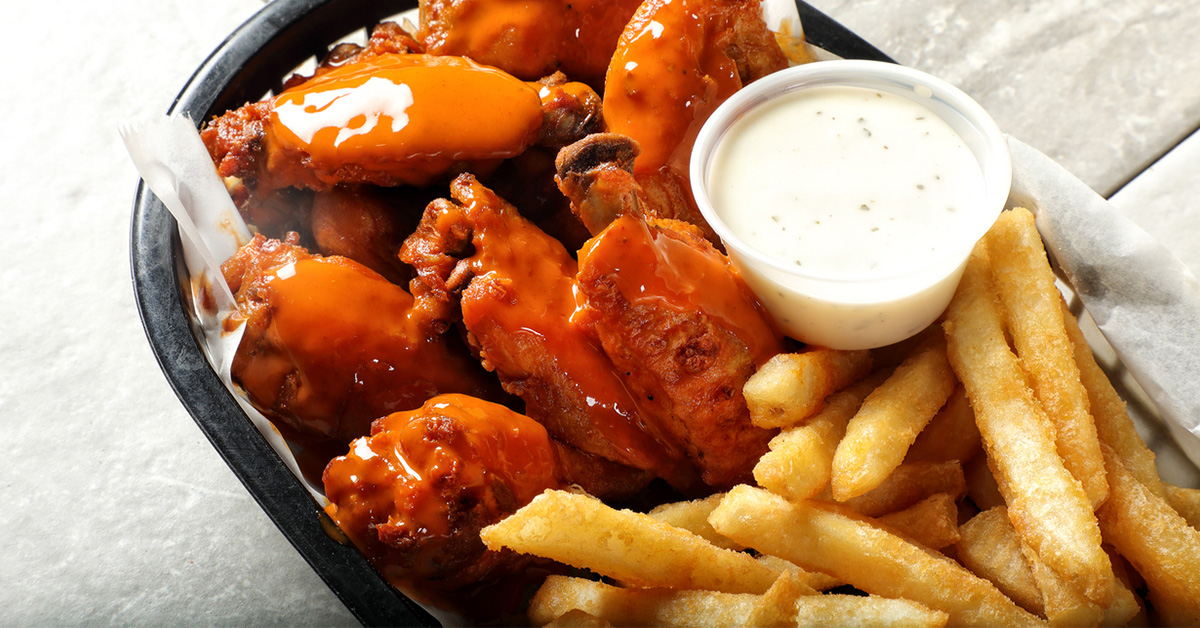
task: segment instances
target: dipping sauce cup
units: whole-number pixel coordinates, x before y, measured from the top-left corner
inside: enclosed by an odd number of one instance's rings
[[[723,241],[730,258],[785,334],[804,342],[839,349],[862,349],[888,345],[916,334],[937,319],[952,298],[969,253],[1003,210],[1011,182],[1011,162],[1004,136],[983,108],[960,90],[933,76],[897,65],[870,61],[824,61],[790,68],[760,79],[737,92],[714,112],[697,136],[690,164],[691,185],[699,209]]]

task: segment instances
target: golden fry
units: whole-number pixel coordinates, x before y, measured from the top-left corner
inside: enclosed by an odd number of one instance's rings
[[[780,573],[754,560],[749,554],[719,548],[693,533],[667,524],[640,513],[614,509],[589,496],[560,490],[548,490],[507,518],[482,530],[481,537],[486,546],[494,550],[506,547],[517,552],[536,555],[613,578],[631,586],[710,590],[734,593],[764,593]]]
[[[913,540],[933,549],[940,549],[954,544],[959,540],[958,513],[955,497],[945,493],[937,493],[903,510],[883,515],[878,518],[880,522]]]
[[[795,563],[804,568],[825,572],[869,593],[886,597],[908,599],[947,613],[950,625],[983,626],[1039,625],[1038,619],[1016,605],[988,582],[974,575],[955,562],[887,531],[867,519],[836,505],[812,501],[793,503],[761,489],[738,485],[728,493],[709,519],[715,530],[748,546]]]
[[[940,493],[949,494],[956,499],[965,494],[966,487],[965,480],[961,465],[956,461],[939,463],[903,463],[877,487],[865,494],[845,501],[844,505],[864,515],[875,517],[907,508],[932,495]]]
[[[780,558],[765,554],[760,554],[756,559],[776,571],[786,571],[792,575],[796,582],[802,583],[812,589],[814,594],[844,585],[844,583],[824,573],[806,570],[792,563]]]
[[[822,409],[826,397],[866,376],[872,365],[869,351],[845,351],[822,348],[816,348],[801,353],[781,354],[775,356],[760,368],[744,385],[743,391],[754,425],[764,428],[788,427],[799,424]]]
[[[532,625],[541,625],[560,617],[573,610],[578,610],[617,626],[694,626],[700,623],[725,626],[744,625],[780,626],[788,624],[795,613],[796,602],[803,594],[788,574],[782,577],[763,595],[655,588],[622,588],[585,579],[551,575],[542,585],[531,601],[528,612]]]
[[[1043,560],[1089,599],[1104,607],[1112,603],[1114,580],[1111,564],[1101,545],[1099,530],[1089,497],[1058,456],[1051,423],[1029,389],[1017,358],[1009,349],[989,277],[990,267],[987,249],[981,243],[972,254],[958,288],[947,311],[945,323],[950,361],[971,401],[989,459],[1015,529]]]
[[[1151,601],[1169,624],[1200,625],[1200,531],[1192,527],[1165,501],[1140,482],[1122,463],[1111,449],[1102,447],[1110,486],[1110,497],[1097,512],[1105,540],[1130,562],[1146,582],[1151,594]]]
[[[1200,489],[1184,488],[1164,484],[1166,502],[1194,528],[1200,529]]]
[[[969,401],[962,386],[958,384],[943,406],[920,434],[909,449],[905,459],[906,462],[941,462],[956,460],[965,464],[976,456],[982,448],[981,439]]]
[[[1105,610],[1084,597],[1044,563],[1028,544],[1021,542],[1020,548],[1041,594],[1044,607],[1044,614],[1052,626],[1087,626],[1092,625],[1123,626],[1141,611],[1141,607],[1131,590],[1117,578],[1115,586],[1113,603]]]
[[[784,430],[769,443],[770,451],[761,457],[753,471],[756,483],[791,500],[806,499],[817,494],[828,485],[834,452],[845,431],[848,422],[871,391],[883,380],[881,375],[874,375],[854,385],[830,396],[824,408],[803,425]]]
[[[917,436],[944,404],[956,385],[955,377],[946,357],[944,337],[935,335],[916,349],[893,373],[888,379],[869,395],[847,426],[845,435],[836,449],[832,463],[831,484],[833,497],[839,501],[845,501],[874,489],[903,462],[905,455]]]
[[[1090,412],[1088,394],[1081,381],[1073,347],[1066,334],[1060,296],[1031,212],[1021,207],[1002,213],[985,238],[992,264],[992,275],[1020,363],[1030,378],[1034,393],[1055,427],[1057,450],[1067,469],[1083,486],[1094,508],[1104,501],[1108,491],[1096,427]]]
[[[712,510],[716,508],[724,494],[717,493],[706,498],[689,501],[668,503],[657,506],[647,514],[651,517],[677,528],[682,528],[700,536],[718,547],[738,551],[745,549],[731,540],[716,533],[709,524],[707,519]]]
[[[1001,591],[1019,605],[1032,613],[1044,616],[1043,599],[1031,569],[1022,553],[1020,540],[1009,519],[1006,509],[1001,505],[981,512],[960,527],[960,539],[955,546],[958,560],[975,574],[991,582]]]
[[[1137,432],[1134,424],[1126,409],[1126,405],[1115,390],[1107,375],[1098,364],[1077,322],[1064,301],[1060,300],[1060,307],[1063,312],[1065,329],[1071,341],[1080,377],[1088,393],[1089,403],[1099,440],[1114,451],[1134,476],[1158,496],[1165,496],[1165,490],[1155,463],[1156,457]]]

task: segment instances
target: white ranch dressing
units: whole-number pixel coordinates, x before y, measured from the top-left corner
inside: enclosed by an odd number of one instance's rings
[[[751,110],[731,125],[715,150],[707,188],[714,208],[732,232],[762,253],[807,274],[854,277],[875,273],[891,274],[928,264],[947,248],[961,248],[963,230],[969,228],[971,210],[980,203],[984,188],[981,167],[960,136],[942,119],[914,100],[881,90],[849,86],[821,86],[784,94]]]

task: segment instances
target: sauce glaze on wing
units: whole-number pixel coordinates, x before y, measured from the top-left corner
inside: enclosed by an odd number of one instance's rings
[[[495,399],[500,394],[494,382],[464,350],[456,350],[417,306],[409,293],[362,265],[345,258],[316,256],[295,245],[295,239],[283,242],[258,235],[221,266],[247,326],[232,365],[232,380],[244,389],[253,405],[285,426],[310,437],[344,443],[367,433],[372,420],[389,413],[419,407],[425,400],[440,393],[459,392]]]

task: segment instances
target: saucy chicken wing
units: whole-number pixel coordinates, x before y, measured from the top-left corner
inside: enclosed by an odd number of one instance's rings
[[[687,220],[704,227],[703,220],[695,209],[688,182],[688,163],[696,134],[714,110],[744,84],[788,66],[788,60],[764,22],[759,2],[751,0],[647,0],[641,4],[623,32],[608,69],[604,90],[603,114],[609,131],[631,137],[642,149],[633,170],[648,199],[655,203],[661,215],[678,215],[680,210],[668,208],[681,202],[692,208]]]
[[[683,489],[694,484],[694,473],[679,448],[664,437],[656,425],[645,423],[640,400],[630,393],[618,371],[591,332],[574,321],[579,305],[576,262],[560,244],[530,223],[510,205],[469,175],[461,175],[451,185],[452,200],[442,198],[430,204],[416,232],[405,242],[400,255],[419,273],[411,288],[421,307],[450,319],[460,315],[470,343],[488,369],[497,373],[506,390],[524,400],[526,414],[544,424],[554,437],[597,456],[652,473]]]
[[[750,479],[750,472],[774,433],[752,426],[741,388],[756,368],[783,349],[782,339],[767,318],[757,300],[721,252],[717,251],[698,228],[685,222],[657,217],[630,170],[638,149],[631,139],[606,133],[584,139],[559,153],[558,183],[585,225],[596,234],[579,252],[578,286],[587,299],[578,320],[591,322],[607,354],[626,375],[626,383],[645,401],[642,406],[689,454],[709,486],[724,487]]]
[[[499,399],[499,388],[462,347],[453,347],[453,338],[440,334],[407,292],[362,265],[345,258],[316,256],[295,245],[295,238],[283,242],[258,235],[222,265],[222,271],[236,298],[240,317],[245,320],[245,331],[232,364],[232,380],[243,388],[254,406],[277,421],[278,425],[308,439],[345,443],[368,432],[371,421],[392,412],[419,407],[425,400],[440,393],[459,392]]]
[[[463,55],[502,69],[530,81],[559,70],[576,80],[600,87],[620,34],[642,0],[421,0],[419,40],[431,54]]]

